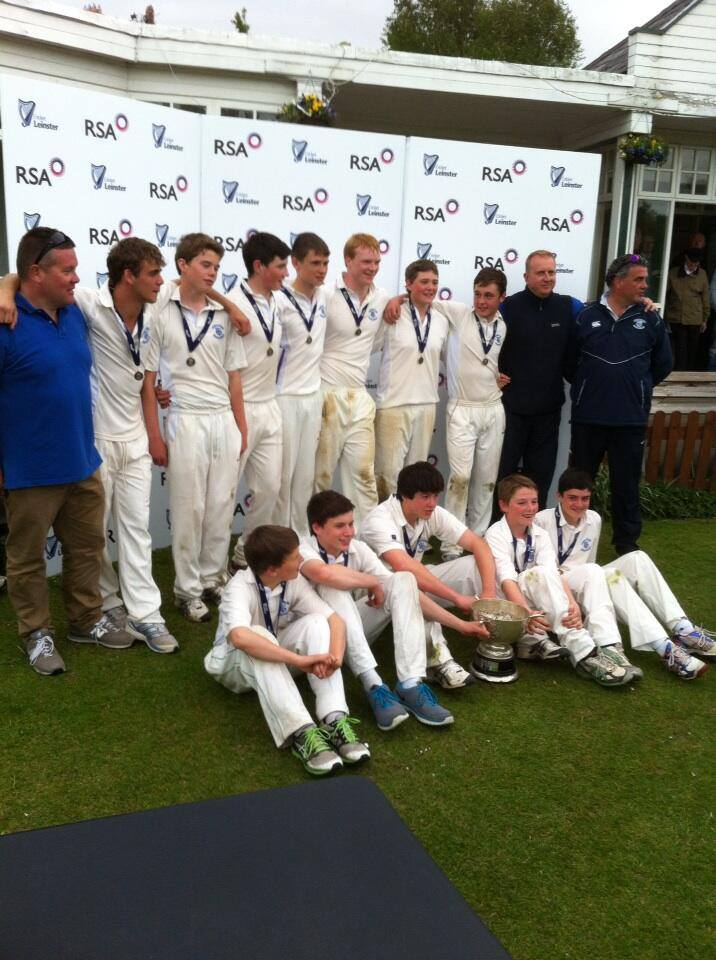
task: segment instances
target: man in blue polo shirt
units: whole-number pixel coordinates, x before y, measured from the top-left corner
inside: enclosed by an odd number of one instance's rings
[[[133,638],[102,615],[99,579],[104,537],[103,525],[104,495],[98,469],[101,461],[94,444],[90,388],[91,358],[83,316],[73,302],[77,263],[73,241],[60,231],[37,227],[24,235],[17,250],[17,270],[21,284],[16,300],[19,322],[16,328],[0,327],[0,485],[4,485],[8,521],[7,558],[8,590],[31,666],[42,675],[61,673],[66,667],[55,649],[51,626],[45,564],[45,544],[50,526],[61,543],[63,555],[63,592],[69,623],[69,639],[79,643],[96,643],[115,649],[132,646]]]

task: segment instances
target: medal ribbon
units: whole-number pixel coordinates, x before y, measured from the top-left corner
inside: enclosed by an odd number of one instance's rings
[[[480,318],[473,312],[475,318],[478,326],[479,333],[483,348],[483,351],[486,357],[489,353],[496,339],[498,323],[496,318],[494,324],[493,331],[489,342],[487,341]]]
[[[328,565],[329,561],[328,554],[324,549],[319,543],[318,550],[320,555],[324,562]],[[348,553],[349,552],[345,551],[338,556],[342,556],[342,562],[345,567],[349,566],[348,565]]]
[[[317,308],[317,299],[313,304],[310,316],[309,318],[306,317],[299,303],[290,290],[282,286],[281,291],[288,299],[294,307],[301,318],[308,333],[311,334]]]
[[[514,566],[515,570],[518,575],[522,572],[527,569],[528,564],[534,559],[534,553],[532,545],[532,537],[530,533],[528,533],[525,542],[525,551],[522,568],[520,568],[517,557],[517,547],[518,543],[517,538],[513,537],[513,544]]]
[[[429,336],[431,324],[431,314],[430,309],[427,310],[426,317],[426,324],[424,336],[421,339],[419,317],[413,305],[409,300],[410,313],[418,344],[418,349],[421,357],[426,348]]]
[[[277,616],[276,627],[274,626],[270,611],[268,599],[265,587],[258,576],[256,582],[260,598],[261,608],[266,629],[270,631],[274,637],[277,637],[278,626],[281,614],[281,608],[283,604],[287,587],[287,581],[281,582],[281,592]]]
[[[555,507],[555,516],[557,529],[558,545],[558,562],[561,567],[571,554],[575,546],[580,534],[579,530],[576,531],[570,544],[566,551],[563,548],[563,542],[562,531],[560,523],[560,515],[559,508]]]
[[[360,329],[367,310],[370,302],[366,302],[363,307],[360,314],[357,313],[351,297],[345,287],[341,287],[340,289],[353,317],[357,329]]]
[[[257,302],[248,288],[242,282],[241,287],[242,291],[251,305],[258,319],[268,343],[272,344],[275,328],[275,317],[272,313],[272,321],[270,329],[265,321],[260,308]]]
[[[135,365],[139,367],[141,362],[140,355],[140,343],[144,325],[143,312],[139,315],[136,326],[136,348],[135,345],[135,336],[128,329],[125,323],[115,309],[116,315],[120,326],[125,336],[130,354]]]
[[[407,531],[405,526],[403,526],[402,529],[404,544],[406,551],[410,556],[411,558],[415,557],[421,537],[419,536],[415,546],[413,547],[408,536]]]
[[[176,301],[181,317],[183,327],[188,349],[191,354],[201,343],[211,325],[215,314],[215,310],[209,310],[207,318],[202,328],[197,337],[193,340],[186,316],[179,301]]]

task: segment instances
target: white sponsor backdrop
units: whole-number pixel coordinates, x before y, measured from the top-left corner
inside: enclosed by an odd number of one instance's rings
[[[13,76],[2,77],[3,150],[8,243],[12,252],[25,230],[37,224],[65,230],[76,241],[82,284],[97,285],[104,279],[106,254],[114,242],[132,234],[159,244],[168,260],[167,278],[174,276],[173,249],[183,233],[200,229],[220,239],[227,251],[221,270],[221,285],[226,292],[245,274],[240,247],[253,230],[270,230],[290,244],[294,235],[307,230],[321,234],[331,248],[333,277],[342,267],[342,247],[347,235],[358,231],[372,234],[380,241],[383,258],[379,282],[397,293],[404,266],[421,255],[434,260],[440,269],[441,298],[470,299],[474,274],[484,264],[504,268],[512,291],[521,288],[526,253],[542,247],[557,252],[560,292],[583,296],[588,282],[600,157],[593,155],[412,138],[229,118],[205,117],[131,100]],[[152,534],[157,547],[170,542],[165,473],[156,469],[152,505]],[[431,456],[445,472],[444,417],[441,409]],[[48,569],[54,573],[59,561],[56,540],[48,540]],[[239,531],[247,491],[240,491],[235,530]],[[374,362],[368,385],[373,388]]]

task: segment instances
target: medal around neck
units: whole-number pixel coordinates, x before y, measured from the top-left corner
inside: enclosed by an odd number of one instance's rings
[[[490,599],[481,600],[476,599],[472,606],[472,617],[485,625],[489,633],[489,639],[479,641],[469,670],[476,678],[495,683],[507,683],[515,681],[518,677],[513,648],[513,644],[520,640],[527,629],[529,616],[524,607],[506,600]]]

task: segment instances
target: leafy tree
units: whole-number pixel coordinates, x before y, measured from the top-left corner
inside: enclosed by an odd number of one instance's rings
[[[552,66],[575,67],[581,58],[581,45],[577,36],[575,19],[564,0],[394,0],[394,8],[384,27],[383,42],[391,50]]]
[[[236,11],[232,19],[232,22],[235,28],[239,33],[248,34],[250,29],[250,27],[247,21],[247,11],[245,7],[240,11]]]

